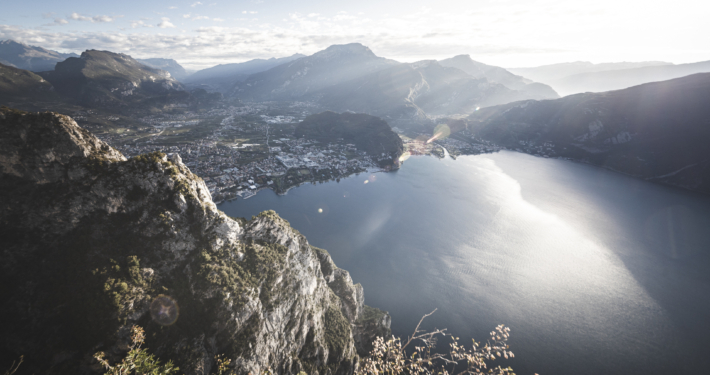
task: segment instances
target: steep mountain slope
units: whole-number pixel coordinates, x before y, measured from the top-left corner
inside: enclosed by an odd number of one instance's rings
[[[347,272],[336,267],[326,252],[312,248],[304,237],[271,210],[249,220],[232,220],[216,208],[203,181],[188,170],[178,155],[148,154],[128,160],[67,117],[52,113],[28,113],[0,108],[0,236],[2,243],[0,282],[0,317],[4,323],[0,329],[0,366],[7,367],[22,354],[26,358],[19,372],[51,374],[99,373],[100,368],[90,355],[103,350],[111,362],[125,356],[130,328],[134,323],[146,328],[146,346],[162,360],[173,360],[184,374],[212,374],[215,354],[232,360],[234,372],[259,374],[268,367],[278,374],[315,373],[352,374],[358,355],[376,335],[388,335],[389,315],[369,308],[366,321],[362,286],[353,284]]]
[[[384,117],[390,120],[423,120],[429,115],[445,115],[468,114],[480,107],[494,105],[532,98],[525,92],[512,90],[500,84],[492,83],[484,78],[477,79],[459,69],[444,67],[432,60],[408,64],[401,64],[346,82],[319,91],[313,94],[325,108],[338,111],[348,111],[361,112]]]
[[[54,71],[39,73],[42,77],[49,81],[61,95],[89,105],[114,105],[118,103],[135,101],[153,96],[162,95],[178,90],[182,90],[182,85],[164,71],[146,66],[127,55],[103,51],[89,50],[82,53],[81,58],[69,58],[62,62],[57,64]]]
[[[51,84],[39,76],[27,70],[23,70],[0,64],[0,105],[7,105],[14,102],[51,100],[59,99]]]
[[[561,63],[541,66],[537,67],[519,68],[508,68],[507,70],[511,72],[531,79],[538,82],[548,83],[569,76],[578,74],[616,70],[639,68],[651,66],[673,65],[672,63],[655,61],[641,62],[600,63],[596,64],[584,61],[576,61],[578,62]]]
[[[295,54],[288,57],[264,59],[256,59],[241,63],[222,64],[196,72],[183,81],[191,87],[200,87],[214,91],[225,93],[229,92],[237,83],[243,81],[251,74],[262,72],[283,64],[296,60],[306,56],[301,54]]]
[[[573,158],[643,178],[710,194],[710,133],[710,74],[697,74],[668,81],[646,84],[622,90],[595,94],[578,94],[554,100],[520,102],[483,109],[471,115],[469,129],[484,138],[512,148],[524,149],[547,144],[553,155]]]
[[[343,82],[348,81],[399,63],[376,56],[370,49],[358,43],[344,45],[333,45],[322,51],[250,76],[242,82],[236,84],[233,90],[233,95],[246,100],[296,100],[321,89]]]
[[[540,83],[536,83],[524,77],[514,74],[503,68],[488,65],[472,60],[469,55],[459,55],[452,58],[439,61],[440,66],[451,67],[464,71],[475,78],[486,78],[489,82],[501,84],[511,89],[526,92],[530,99],[551,99],[559,97],[555,91],[547,85]]]
[[[16,42],[11,40],[0,41],[0,63],[21,69],[37,72],[50,70],[54,69],[56,63],[60,62],[70,57],[79,57],[75,54],[65,54],[49,50],[39,47],[31,46]]]
[[[391,164],[399,158],[404,150],[403,143],[400,137],[392,131],[389,125],[382,119],[365,114],[347,113],[340,114],[328,111],[309,116],[296,126],[295,136],[319,140],[325,142],[334,142],[341,138],[347,142],[355,144],[357,148],[376,157],[381,157],[384,153]]]
[[[710,72],[710,61],[687,64],[654,66],[629,69],[617,70],[579,74],[565,77],[561,79],[548,82],[562,95],[567,95],[585,92],[601,92],[622,89],[646,83],[668,80],[698,73],[705,73]]]
[[[182,82],[189,75],[185,69],[178,62],[173,59],[159,58],[150,58],[148,59],[136,59],[136,61],[155,69],[159,69],[170,73],[171,77]]]

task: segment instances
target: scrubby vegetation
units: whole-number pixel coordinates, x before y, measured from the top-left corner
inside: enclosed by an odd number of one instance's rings
[[[483,345],[474,340],[471,348],[466,348],[458,342],[459,338],[449,335],[443,330],[438,330],[427,332],[420,330],[420,325],[425,318],[431,315],[434,311],[422,317],[412,335],[403,345],[401,338],[393,337],[387,340],[379,336],[374,343],[374,348],[369,356],[363,360],[357,375],[385,374],[389,375],[406,374],[410,375],[415,374],[479,374],[484,373],[500,375],[515,375],[510,367],[489,367],[491,362],[499,358],[512,358],[513,354],[507,345],[510,329],[501,324],[490,333],[491,339]],[[434,352],[439,336],[449,336],[453,342],[449,344],[449,353],[442,353]],[[410,344],[421,343],[421,346],[416,346],[411,350]]]
[[[516,375],[510,367],[492,366],[491,362],[501,358],[509,359],[514,357],[507,344],[510,329],[500,324],[490,334],[490,339],[484,344],[474,341],[471,348],[466,348],[458,342],[459,338],[448,334],[443,330],[428,332],[420,330],[420,325],[424,319],[435,312],[423,316],[411,336],[403,344],[402,339],[394,336],[388,339],[379,336],[373,344],[374,348],[368,357],[361,360],[357,375],[442,374],[475,374]],[[135,325],[132,329],[132,342],[129,352],[121,362],[111,366],[101,352],[95,354],[96,360],[107,370],[106,375],[133,374],[169,375],[179,371],[171,362],[161,365],[159,360],[142,348],[145,336],[142,328]],[[329,347],[339,345],[338,337],[349,334],[349,324],[343,317],[331,308],[326,313],[326,335],[331,336],[328,340],[329,350],[342,350],[343,348]],[[222,355],[218,355],[214,358],[216,364],[214,374],[221,375],[233,375],[232,360]],[[434,352],[439,338],[447,336],[452,339],[448,353]],[[265,369],[261,375],[273,375],[272,369]],[[302,370],[298,375],[307,375]]]
[[[169,375],[177,372],[179,368],[175,367],[170,360],[165,364],[161,364],[159,360],[153,355],[148,353],[147,349],[142,348],[145,338],[145,332],[140,326],[133,326],[131,340],[131,345],[128,353],[124,359],[120,362],[112,365],[105,359],[105,354],[102,352],[95,353],[94,357],[106,370],[105,375],[128,375],[132,374],[141,375]]]

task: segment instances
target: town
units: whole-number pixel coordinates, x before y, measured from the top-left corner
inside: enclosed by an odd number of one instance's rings
[[[158,151],[170,154],[177,153],[193,173],[203,178],[216,203],[239,198],[247,199],[262,189],[271,189],[280,194],[285,194],[290,188],[306,183],[315,183],[343,178],[353,174],[380,170],[385,155],[368,155],[343,139],[336,142],[326,143],[293,137],[296,125],[315,110],[311,103],[266,103],[224,105],[201,111],[193,111],[177,107],[171,111],[132,119],[113,115],[104,117],[104,126],[96,125],[96,114],[88,110],[72,114],[79,124],[95,132],[98,136],[128,157]],[[405,153],[394,163],[398,165],[412,155],[430,155],[443,158],[446,152],[453,158],[462,155],[471,155],[498,151],[503,148],[472,136],[465,130],[450,137],[432,139],[430,134],[420,133],[412,134],[393,127],[404,141]],[[86,121],[93,116],[94,121]]]

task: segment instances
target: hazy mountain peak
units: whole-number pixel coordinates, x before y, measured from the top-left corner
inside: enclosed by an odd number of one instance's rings
[[[235,63],[221,64],[195,72],[184,80],[193,87],[205,88],[210,91],[216,91],[226,93],[238,82],[244,81],[249,75],[262,72],[287,63],[306,57],[307,56],[298,53],[288,57],[263,59],[255,59],[239,63]]]
[[[163,70],[169,72],[171,76],[179,80],[185,79],[188,75],[187,71],[174,59],[158,58],[149,58],[147,59],[135,59],[139,62],[152,68]]]
[[[410,64],[412,67],[416,69],[421,68],[427,68],[433,65],[433,64],[438,65],[439,65],[437,61],[435,60],[422,60]]]
[[[65,54],[45,49],[41,47],[31,46],[8,39],[0,41],[0,61],[7,65],[36,72],[43,71],[52,70],[56,63],[64,60],[69,57],[76,57],[76,54]]]
[[[365,46],[360,43],[349,43],[351,44],[337,45],[332,45],[327,48],[312,55],[312,57],[317,58],[329,58],[351,56],[358,56],[358,55],[366,57],[377,58],[377,57],[371,49]]]

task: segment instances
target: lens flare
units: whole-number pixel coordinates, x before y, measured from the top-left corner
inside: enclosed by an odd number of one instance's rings
[[[374,175],[370,175],[368,179],[371,182],[375,182],[377,178],[377,176],[373,174]]]
[[[159,295],[151,302],[150,311],[152,319],[157,323],[161,325],[168,326],[174,324],[178,318],[179,314],[179,308],[177,302],[169,296],[163,295]]]
[[[451,134],[451,131],[448,125],[444,124],[441,124],[436,126],[434,130],[434,135],[426,141],[427,144],[432,142],[437,139],[441,139],[446,138]]]
[[[402,162],[410,158],[411,157],[411,153],[409,151],[405,151],[399,158],[399,161]]]
[[[365,180],[364,183],[365,184],[369,183],[369,180]]]
[[[321,208],[319,208],[318,211],[319,213],[323,213],[323,209]]]

